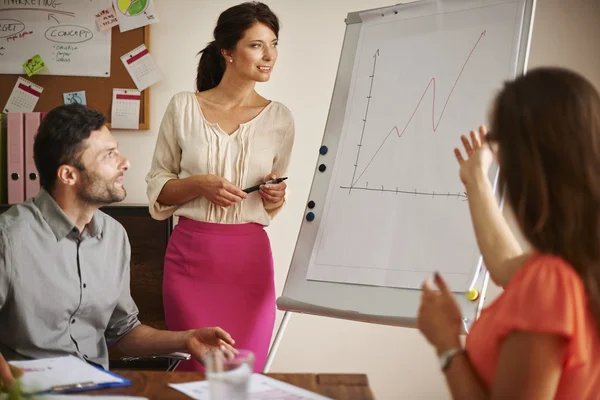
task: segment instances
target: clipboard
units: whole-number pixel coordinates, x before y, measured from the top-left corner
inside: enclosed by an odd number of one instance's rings
[[[63,394],[79,392],[99,389],[131,386],[132,382],[128,379],[121,376],[113,372],[98,367],[94,367],[103,372],[121,380],[121,382],[114,382],[96,383],[92,381],[65,385],[57,385],[46,391],[32,394],[46,395],[47,394]]]
[[[131,386],[131,381],[110,371],[105,370],[101,367],[85,361],[72,355],[67,356],[21,361],[9,361],[10,364],[23,369],[24,373],[20,379],[23,393],[29,395],[39,395],[69,393],[106,388]]]

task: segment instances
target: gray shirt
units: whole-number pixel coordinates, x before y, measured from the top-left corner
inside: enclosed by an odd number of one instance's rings
[[[52,357],[71,354],[108,368],[108,348],[140,323],[137,318],[138,310],[130,294],[130,246],[125,229],[117,221],[98,210],[82,233],[69,220],[51,196],[43,188],[37,196],[11,208],[0,216],[0,351],[7,359]]]

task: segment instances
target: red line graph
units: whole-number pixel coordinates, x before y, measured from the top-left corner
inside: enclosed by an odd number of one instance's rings
[[[400,139],[403,136],[420,106],[430,87],[433,87],[432,105],[431,118],[433,131],[436,131],[442,119],[447,106],[455,88],[459,81],[462,74],[472,55],[482,38],[486,35],[485,29],[480,35],[478,39],[468,55],[450,91],[440,115],[436,124],[435,119],[436,91],[436,78],[432,77],[417,104],[414,110],[401,132],[397,126],[393,127],[383,141],[366,166],[355,180],[353,179],[350,186],[350,190],[354,187],[369,167],[385,143],[394,131]],[[362,137],[359,146],[359,153],[362,146]],[[358,165],[358,158],[355,167]],[[379,50],[377,50],[378,55]]]

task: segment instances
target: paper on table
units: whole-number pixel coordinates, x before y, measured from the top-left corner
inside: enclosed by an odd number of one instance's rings
[[[251,375],[249,389],[250,395],[249,400],[271,400],[275,399],[280,400],[332,400],[332,399],[289,384],[260,374],[255,373]],[[177,384],[169,384],[170,387],[185,394],[195,400],[210,400],[209,382],[206,380]]]
[[[26,393],[35,393],[47,391],[57,386],[72,385],[79,383],[92,382],[95,384],[124,382],[123,380],[92,366],[79,358],[72,356],[66,356],[62,357],[50,358],[24,361],[12,361],[9,363],[23,369],[24,373],[21,379],[22,390]]]

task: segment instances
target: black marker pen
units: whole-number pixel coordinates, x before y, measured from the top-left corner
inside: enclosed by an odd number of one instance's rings
[[[281,177],[283,178],[279,178],[267,181],[257,185],[244,189],[242,190],[246,193],[250,193],[259,190],[262,185],[273,184],[277,184],[282,182],[289,178],[285,177]]]

